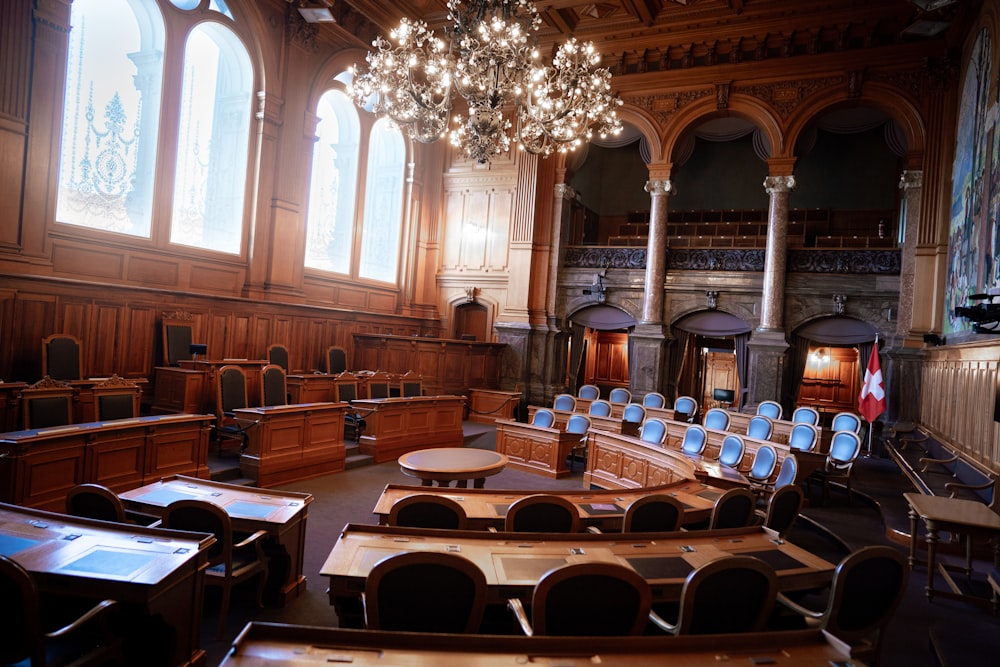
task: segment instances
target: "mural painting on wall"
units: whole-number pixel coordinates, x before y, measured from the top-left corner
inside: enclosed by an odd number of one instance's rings
[[[996,127],[998,102],[989,100],[992,77],[992,42],[989,32],[984,29],[977,38],[967,67],[960,105],[953,170],[953,187],[949,230],[948,273],[945,301],[944,333],[970,331],[972,324],[967,319],[954,317],[954,307],[968,305],[968,295],[983,292],[1000,286],[1000,266],[994,262],[994,257],[1000,258],[1000,136]]]

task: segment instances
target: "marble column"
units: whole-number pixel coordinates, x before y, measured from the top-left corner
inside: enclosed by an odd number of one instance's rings
[[[632,333],[632,355],[630,359],[630,389],[637,398],[651,392],[662,392],[666,365],[666,336],[663,322],[664,292],[667,262],[667,212],[668,196],[673,190],[671,180],[650,180],[644,185],[651,198],[645,277],[645,288],[640,321]]]
[[[748,343],[749,363],[747,384],[741,406],[744,411],[753,410],[761,401],[770,400],[781,401],[786,364],[785,354],[788,347],[784,329],[784,293],[786,269],[787,246],[788,200],[795,183],[794,176],[768,176],[763,184],[770,198],[769,207],[767,245],[765,256],[760,324]],[[791,406],[785,404],[786,413],[790,410]]]

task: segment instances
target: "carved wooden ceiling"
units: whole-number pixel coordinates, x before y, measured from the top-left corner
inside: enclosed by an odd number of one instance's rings
[[[569,35],[595,42],[606,58],[628,60],[654,52],[666,54],[680,50],[732,51],[751,52],[761,49],[786,56],[909,41],[938,41],[949,47],[959,43],[969,17],[974,16],[981,0],[605,0],[593,3],[582,0],[537,0],[536,4],[545,24],[537,36],[543,46]],[[442,25],[447,18],[446,0],[286,0],[316,4],[330,3],[340,29],[349,31],[361,46],[367,47],[376,33],[387,33],[403,16],[426,20],[432,27]]]

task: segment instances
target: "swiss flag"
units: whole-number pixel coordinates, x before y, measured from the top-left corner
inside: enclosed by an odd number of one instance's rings
[[[866,421],[871,423],[886,410],[886,403],[883,379],[876,344],[872,349],[865,374],[863,383],[858,402],[859,411]]]

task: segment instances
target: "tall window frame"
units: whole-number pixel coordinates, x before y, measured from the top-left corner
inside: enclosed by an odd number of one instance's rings
[[[252,192],[250,176],[256,149],[252,129],[259,76],[239,21],[223,0],[151,0],[139,3],[128,0],[79,0],[72,3],[63,124],[55,224],[82,238],[105,240],[109,234],[123,235],[136,247],[146,246],[186,253],[246,257]],[[185,75],[185,58],[200,59],[202,54],[187,54],[191,35],[211,35],[220,56],[215,89],[203,97],[213,98],[212,156],[201,176],[200,229],[196,238],[189,228],[176,232],[175,188],[191,187],[191,179],[178,178],[177,170],[184,166],[177,152],[191,149],[180,134],[198,124],[181,121],[185,115],[204,115],[205,108],[181,104],[190,78]],[[93,14],[89,33],[84,26],[88,11],[115,13],[116,23],[105,22],[103,32]],[[82,63],[95,52],[100,66],[81,76]],[[111,79],[112,84],[101,91],[102,79]],[[194,65],[206,69],[204,60]]]
[[[387,119],[379,119],[358,110],[343,90],[349,73],[344,72],[334,78],[329,88],[320,95],[316,104],[317,126],[312,158],[312,175],[307,199],[305,269],[317,278],[344,278],[377,286],[386,286],[395,289],[401,286],[401,269],[404,256],[407,175],[406,171],[412,149],[400,128]],[[343,133],[344,144],[333,146],[329,124],[352,122],[358,118],[358,135]],[[344,182],[333,183],[331,179],[352,180],[343,171],[354,166],[354,190],[349,197],[331,194],[335,187],[341,194],[347,186]],[[327,104],[335,93],[340,107],[338,112]],[[357,150],[357,162],[344,160]],[[347,210],[346,202],[350,199],[351,211]],[[331,160],[340,161],[332,166]]]

